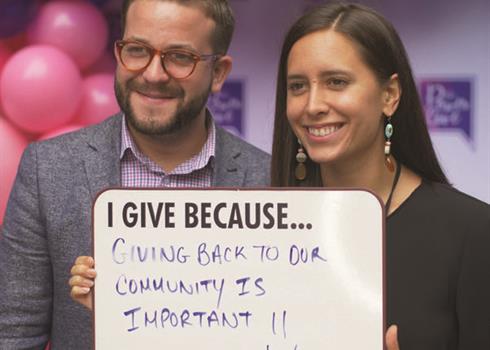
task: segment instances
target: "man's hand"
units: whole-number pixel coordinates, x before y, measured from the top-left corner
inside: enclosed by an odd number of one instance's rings
[[[386,339],[387,350],[400,350],[399,343],[398,345],[397,326],[393,325],[389,327],[387,331],[385,341]]]
[[[92,288],[94,285],[94,279],[96,276],[96,272],[93,268],[95,263],[93,258],[88,256],[79,256],[71,269],[71,274],[72,276],[69,281],[69,285],[71,286],[71,297],[73,299],[91,310],[93,309],[92,300]]]

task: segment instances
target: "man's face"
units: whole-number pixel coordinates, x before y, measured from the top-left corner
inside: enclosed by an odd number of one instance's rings
[[[145,70],[137,72],[129,72],[119,60],[116,75],[116,95],[120,106],[127,118],[130,128],[147,135],[166,135],[184,132],[187,128],[194,129],[195,124],[204,120],[204,109],[209,93],[216,90],[215,74],[214,65],[220,65],[211,60],[198,62],[193,74],[183,80],[177,80],[167,74],[162,66],[160,57],[155,56]],[[198,54],[212,54],[211,37],[215,24],[212,19],[206,17],[199,8],[179,5],[178,3],[158,0],[143,1],[137,0],[130,5],[127,15],[124,39],[141,42],[163,51],[170,49],[183,49]]]

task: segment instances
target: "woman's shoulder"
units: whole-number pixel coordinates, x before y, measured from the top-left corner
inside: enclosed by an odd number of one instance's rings
[[[438,203],[436,204],[446,208],[451,208],[467,211],[475,211],[485,213],[489,216],[490,205],[470,195],[463,192],[448,184],[437,183],[424,180],[421,185],[421,193],[431,197]]]
[[[435,219],[442,219],[449,222],[454,220],[461,221],[476,219],[481,222],[486,222],[490,224],[490,205],[470,195],[463,192],[448,184],[434,182],[424,179],[409,171],[406,171],[403,190],[401,190],[401,198],[392,216],[414,217],[429,216]]]
[[[407,199],[388,219],[387,224],[393,231],[406,233],[417,237],[421,240],[432,239],[440,242],[440,246],[455,247],[461,247],[467,244],[471,246],[490,246],[490,205],[458,190],[450,185],[431,182],[424,179]]]
[[[451,185],[431,182],[424,179],[419,187],[413,192],[407,203],[406,209],[414,214],[418,217],[422,216],[434,222],[438,222],[448,228],[452,227],[459,230],[469,229],[483,232],[488,231],[490,235],[490,205],[455,188]]]

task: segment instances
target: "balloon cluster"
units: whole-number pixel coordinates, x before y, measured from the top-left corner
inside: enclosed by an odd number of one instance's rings
[[[100,121],[119,110],[114,93],[114,78],[115,62],[112,52],[112,43],[119,35],[119,11],[121,0],[1,0],[0,5],[0,148],[3,152],[0,176],[0,225],[2,221],[7,200],[22,152],[30,141],[49,138]]]

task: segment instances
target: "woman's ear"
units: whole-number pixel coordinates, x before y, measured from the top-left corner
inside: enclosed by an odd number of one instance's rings
[[[397,72],[392,75],[387,83],[385,83],[383,94],[383,114],[390,117],[394,114],[398,107],[402,92]]]
[[[211,89],[211,93],[216,93],[220,91],[232,67],[232,58],[227,55],[221,57],[215,62],[213,70],[213,77]]]

